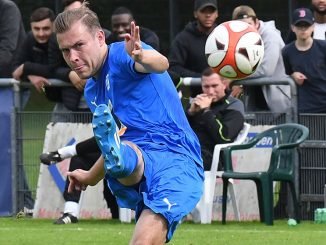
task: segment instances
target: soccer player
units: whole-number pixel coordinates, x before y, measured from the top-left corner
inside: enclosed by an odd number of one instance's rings
[[[130,244],[162,244],[169,241],[181,219],[191,211],[199,200],[202,193],[203,175],[203,169],[198,139],[190,127],[175,89],[167,72],[168,64],[166,57],[140,41],[139,28],[133,21],[131,25],[131,33],[125,34],[125,41],[113,43],[108,47],[105,43],[105,36],[96,15],[84,4],[81,8],[70,10],[59,14],[55,21],[55,30],[60,49],[67,63],[82,79],[88,79],[85,88],[85,97],[89,106],[93,113],[93,123],[94,133],[102,154],[90,171],[78,170],[68,173],[70,180],[69,190],[80,189],[84,190],[88,185],[94,185],[104,177],[107,181],[110,188],[117,198],[119,206],[136,210],[137,223]],[[127,129],[120,138],[116,131],[116,126],[111,113],[111,108]]]

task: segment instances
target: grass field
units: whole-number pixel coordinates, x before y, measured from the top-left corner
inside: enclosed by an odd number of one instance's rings
[[[326,238],[325,224],[315,224],[310,221],[305,221],[296,226],[288,226],[286,220],[275,221],[274,226],[267,226],[258,222],[229,222],[224,226],[219,222],[215,222],[210,225],[204,225],[189,223],[182,224],[177,230],[172,240],[169,244],[182,245],[231,244],[229,245],[243,244],[256,245],[277,244],[325,244]],[[127,244],[134,228],[134,224],[122,224],[118,221],[106,220],[82,220],[78,223],[64,226],[53,225],[51,220],[40,220],[28,218],[17,219],[15,218],[0,218],[0,244],[3,245],[39,245],[84,244],[119,244]]]

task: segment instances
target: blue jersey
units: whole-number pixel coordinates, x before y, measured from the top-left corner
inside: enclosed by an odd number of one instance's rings
[[[85,89],[85,97],[91,111],[95,111],[96,105],[103,104],[112,105],[114,113],[127,128],[125,133],[120,139],[131,141],[142,148],[150,147],[159,148],[162,144],[173,151],[185,154],[202,166],[202,161],[200,155],[200,146],[197,138],[190,126],[187,120],[176,90],[170,77],[167,72],[161,74],[149,73],[139,73],[134,69],[135,61],[126,53],[124,42],[118,42],[110,44],[108,54],[98,79],[92,78],[88,79]],[[151,49],[151,47],[142,42],[143,49]]]

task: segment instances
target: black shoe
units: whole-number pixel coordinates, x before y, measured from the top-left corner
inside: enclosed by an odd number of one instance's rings
[[[25,206],[23,211],[25,215],[25,216],[30,217],[34,216],[33,215],[33,209],[30,209],[26,207]]]
[[[68,213],[64,213],[62,216],[63,217],[61,217],[54,222],[54,224],[62,224],[77,223],[78,221],[77,217],[74,216]]]
[[[42,153],[40,156],[40,161],[44,164],[49,165],[54,164],[58,162],[61,162],[63,160],[58,152],[59,151],[54,151],[56,152],[52,152]]]

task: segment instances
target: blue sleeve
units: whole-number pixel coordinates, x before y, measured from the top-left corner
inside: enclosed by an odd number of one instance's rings
[[[110,69],[113,73],[115,72],[119,72],[121,76],[122,74],[131,76],[132,79],[136,79],[145,74],[141,73],[138,73],[135,69],[135,62],[131,57],[126,51],[125,49],[124,42],[119,42],[117,43],[112,43],[110,49],[109,57],[110,63]],[[145,49],[153,49],[152,47],[143,42],[142,43],[142,48]]]

